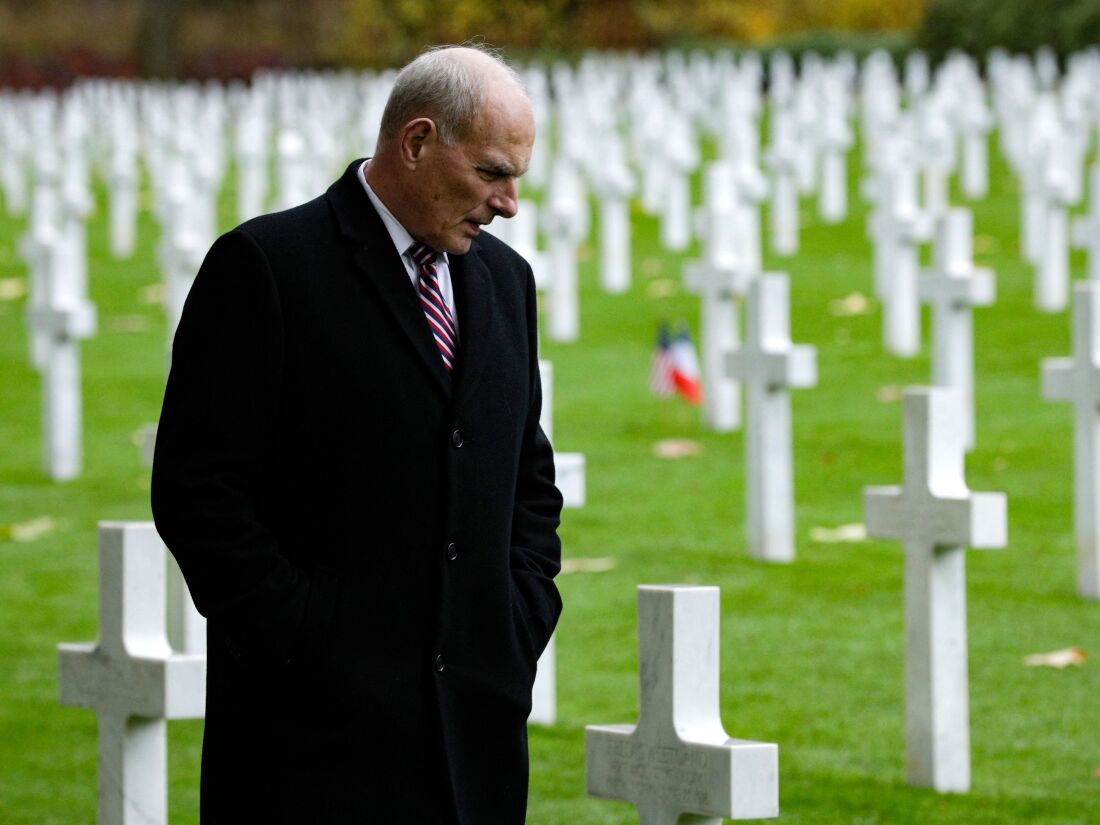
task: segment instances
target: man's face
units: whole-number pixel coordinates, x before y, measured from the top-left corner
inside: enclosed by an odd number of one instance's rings
[[[508,88],[507,93],[490,97],[490,102],[475,122],[471,130],[452,147],[445,146],[434,132],[422,167],[416,171],[420,183],[415,227],[409,227],[414,236],[436,249],[452,254],[465,254],[469,249],[473,238],[479,234],[481,225],[488,224],[495,216],[512,217],[517,209],[516,179],[525,172],[529,163],[535,132],[534,122],[528,103],[516,92]]]

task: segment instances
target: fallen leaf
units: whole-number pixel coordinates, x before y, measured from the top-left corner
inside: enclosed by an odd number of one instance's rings
[[[811,528],[810,539],[815,542],[822,543],[838,543],[861,542],[867,539],[865,526],[861,523],[849,523],[832,528],[819,526]]]
[[[1100,779],[1100,768],[1096,768],[1093,775],[1096,778]]]
[[[647,295],[652,298],[664,298],[674,296],[678,291],[678,285],[673,279],[662,278],[650,282],[646,288]]]
[[[973,242],[973,252],[980,254],[988,253],[995,250],[997,245],[995,240],[991,235],[974,235]]]
[[[1045,653],[1033,654],[1025,657],[1024,664],[1029,667],[1046,667],[1062,669],[1072,665],[1082,665],[1087,659],[1086,653],[1078,646]]]
[[[138,333],[147,331],[150,327],[150,322],[149,318],[143,315],[121,315],[117,316],[108,317],[105,324],[106,331],[112,333]]]
[[[34,541],[56,529],[56,522],[51,516],[43,516],[23,522],[0,526],[0,538],[22,543]]]
[[[699,442],[688,439],[666,439],[653,444],[653,455],[659,458],[675,459],[698,456],[703,453],[703,447]]]
[[[151,305],[163,305],[165,298],[165,286],[161,283],[153,283],[141,288],[139,295],[141,301],[146,304]]]
[[[651,278],[660,275],[663,270],[663,264],[661,260],[657,258],[646,258],[641,264],[641,270],[644,275]]]
[[[560,574],[607,572],[616,568],[617,560],[612,557],[600,557],[598,558],[574,558],[562,560]]]
[[[895,403],[901,400],[903,389],[898,385],[886,385],[876,389],[876,400],[882,403]]]
[[[19,299],[26,295],[26,285],[23,279],[19,278],[5,278],[0,280],[0,300],[9,301]]]
[[[829,311],[832,316],[842,317],[865,315],[870,314],[873,310],[873,302],[866,296],[858,292],[854,292],[841,299],[832,300],[829,304]]]

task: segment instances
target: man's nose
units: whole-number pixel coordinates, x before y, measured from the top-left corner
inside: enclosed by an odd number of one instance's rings
[[[506,219],[513,217],[518,209],[518,200],[517,183],[515,178],[507,178],[496,190],[488,202],[495,213]]]

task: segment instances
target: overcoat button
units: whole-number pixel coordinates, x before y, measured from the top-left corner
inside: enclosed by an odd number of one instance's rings
[[[446,551],[446,555],[447,559],[452,561],[458,558],[458,551],[456,545],[452,542],[447,545]]]
[[[445,666],[444,661],[442,654],[436,654],[434,662],[435,670],[438,672],[442,672]]]
[[[452,444],[456,449],[462,447],[464,442],[463,437],[461,433],[458,429],[455,429],[452,434],[451,438]]]

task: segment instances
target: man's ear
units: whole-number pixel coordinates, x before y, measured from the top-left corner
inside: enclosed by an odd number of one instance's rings
[[[423,159],[425,152],[438,138],[438,133],[435,123],[429,118],[424,117],[413,120],[406,124],[402,131],[400,145],[402,160],[406,166],[413,167]]]

